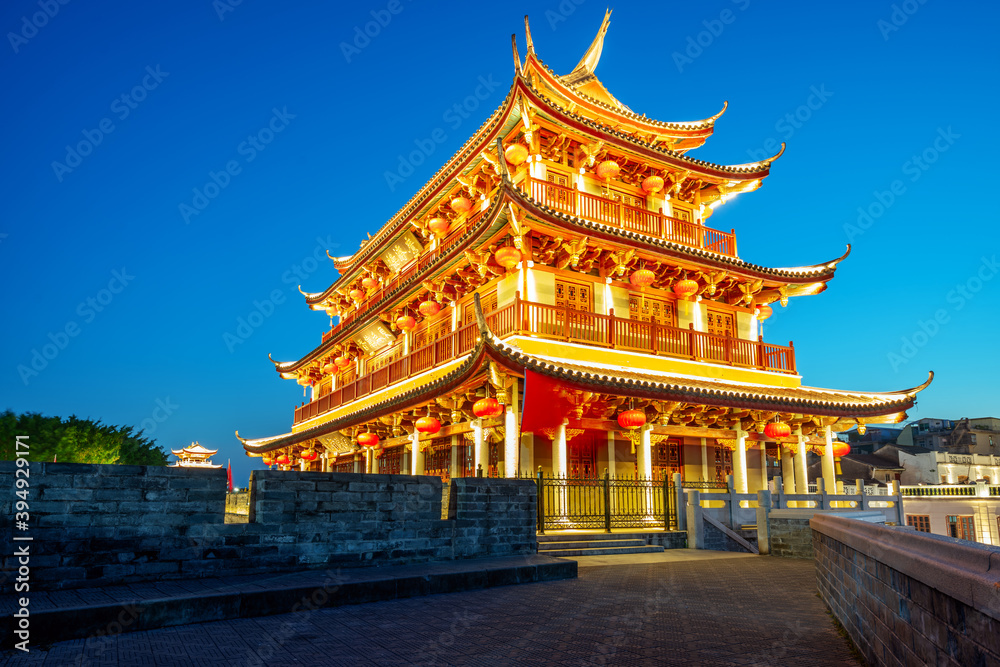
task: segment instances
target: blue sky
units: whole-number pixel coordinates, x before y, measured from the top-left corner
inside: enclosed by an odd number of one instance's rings
[[[47,3],[13,0],[0,7],[0,69],[4,94],[0,259],[5,309],[0,407],[142,425],[167,449],[198,440],[232,459],[238,486],[251,470],[232,431],[258,436],[287,431],[302,389],[276,375],[266,357],[296,359],[315,345],[329,320],[306,308],[295,286],[320,291],[337,277],[324,253],[349,254],[403,205],[501,102],[512,80],[511,32],[524,56],[523,14],[531,15],[536,52],[560,74],[571,70],[594,36],[606,7],[591,0],[509,3],[361,2],[349,6],[298,2]],[[597,74],[617,97],[637,112],[668,122],[704,118],[731,102],[713,137],[693,157],[729,164],[751,161],[782,140],[789,146],[760,190],[725,205],[709,224],[737,232],[740,256],[756,264],[787,266],[824,262],[855,246],[825,293],[779,307],[764,329],[768,342],[794,341],[806,385],[882,391],[917,385],[931,368],[939,375],[910,417],[998,416],[996,333],[1000,327],[991,157],[996,155],[997,7],[968,2],[766,3],[744,0],[696,3],[617,3]],[[433,152],[404,182],[390,189],[386,176],[418,142],[436,135]],[[479,88],[485,100],[466,119],[449,110]],[[381,19],[366,44],[357,33]],[[258,325],[238,330],[241,317]]]

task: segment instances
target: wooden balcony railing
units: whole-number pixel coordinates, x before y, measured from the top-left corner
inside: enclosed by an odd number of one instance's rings
[[[549,208],[585,219],[674,242],[691,247],[699,248],[729,256],[736,257],[736,241],[734,232],[728,233],[665,215],[661,211],[650,211],[597,195],[527,176],[521,185],[522,191]]]
[[[518,334],[604,347],[791,374],[796,372],[793,343],[787,347],[764,343],[760,338],[755,341],[697,331],[693,327],[683,328],[621,318],[611,314],[603,315],[525,301],[516,296],[514,302],[487,314],[487,323],[494,334],[501,338]],[[295,409],[294,423],[298,423],[462,357],[473,349],[478,333],[476,322],[472,322],[361,377],[313,401]]]

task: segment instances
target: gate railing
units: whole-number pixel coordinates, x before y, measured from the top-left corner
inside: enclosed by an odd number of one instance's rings
[[[602,477],[590,478],[586,477],[546,476],[540,469],[537,474],[537,531],[543,535],[545,530],[574,529],[601,529],[610,533],[613,528],[636,528],[678,530],[677,496],[674,480],[667,478],[660,480],[637,477],[611,476],[606,468]]]

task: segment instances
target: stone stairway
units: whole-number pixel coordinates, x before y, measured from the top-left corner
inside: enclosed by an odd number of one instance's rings
[[[568,557],[649,553],[664,552],[663,546],[649,544],[647,536],[642,533],[596,533],[592,534],[550,534],[537,536],[539,555],[559,557]]]

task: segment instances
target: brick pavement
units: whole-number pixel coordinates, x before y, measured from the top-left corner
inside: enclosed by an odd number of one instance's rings
[[[482,666],[559,664],[684,665],[856,665],[844,640],[837,635],[817,595],[813,561],[741,556],[693,559],[690,552],[672,560],[583,567],[577,579],[408,599],[293,614],[226,621],[131,633],[109,638],[62,642],[27,655],[0,654],[3,664],[24,665],[383,665],[425,664]]]

